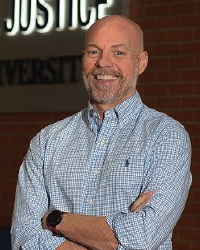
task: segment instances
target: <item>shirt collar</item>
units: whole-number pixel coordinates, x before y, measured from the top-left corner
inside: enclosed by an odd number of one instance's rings
[[[135,94],[128,99],[123,102],[114,108],[114,109],[117,114],[119,121],[119,123],[125,123],[131,119],[131,117],[136,118],[138,113],[141,109],[143,106],[142,100],[141,99],[139,94],[136,90]]]
[[[133,118],[137,118],[137,115],[140,111],[143,105],[142,101],[138,92],[136,90],[135,94],[128,99],[121,103],[113,109],[108,110],[105,112],[105,116],[111,115],[116,117],[117,121],[118,119],[118,124],[123,124],[123,125],[133,117]],[[94,109],[91,103],[89,101],[88,103],[88,119],[91,126],[93,127],[93,126],[95,122],[96,126],[100,129],[102,122],[102,121],[99,115]]]

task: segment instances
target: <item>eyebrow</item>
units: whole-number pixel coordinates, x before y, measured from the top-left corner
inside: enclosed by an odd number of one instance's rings
[[[117,48],[122,47],[128,51],[131,50],[126,46],[128,45],[122,44],[115,44],[110,47],[115,48]]]
[[[130,51],[130,49],[126,46],[128,45],[122,44],[114,44],[110,46],[112,47],[110,48],[116,48],[114,49],[121,47],[123,47],[125,50]],[[102,50],[98,45],[94,44],[88,44],[87,48],[88,47],[92,47],[96,48],[100,50]]]
[[[100,47],[95,44],[88,44],[90,45],[86,46],[86,48],[89,47],[94,47],[100,50]]]

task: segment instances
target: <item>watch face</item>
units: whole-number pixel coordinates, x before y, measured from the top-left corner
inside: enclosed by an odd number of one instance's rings
[[[46,220],[47,226],[51,226],[54,227],[58,225],[62,219],[62,212],[61,212],[58,210],[54,210],[48,215]]]

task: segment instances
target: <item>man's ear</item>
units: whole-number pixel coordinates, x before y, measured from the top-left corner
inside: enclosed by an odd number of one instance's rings
[[[143,51],[139,56],[139,75],[144,72],[145,68],[146,69],[148,62],[148,53],[145,51]]]

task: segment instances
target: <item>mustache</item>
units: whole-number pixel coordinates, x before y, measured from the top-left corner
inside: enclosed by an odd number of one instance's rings
[[[106,68],[97,68],[89,72],[86,76],[88,77],[90,75],[96,76],[99,75],[110,75],[116,77],[123,77],[123,76],[122,72]]]

